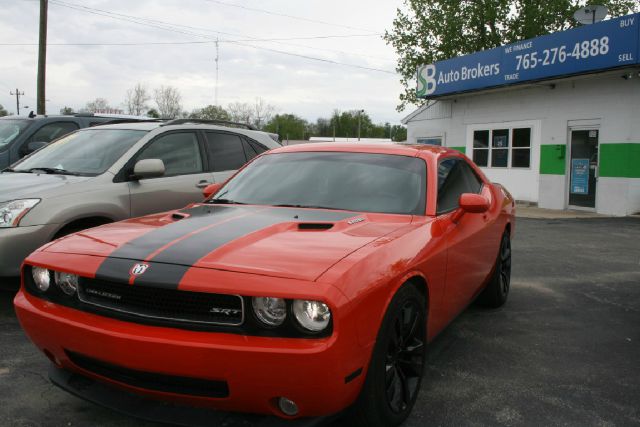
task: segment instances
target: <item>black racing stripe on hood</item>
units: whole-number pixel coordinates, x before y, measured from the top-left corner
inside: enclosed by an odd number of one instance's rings
[[[138,261],[147,259],[153,253],[165,245],[190,233],[206,227],[213,226],[221,222],[242,214],[242,208],[235,206],[199,206],[194,208],[182,210],[181,212],[189,215],[189,217],[166,225],[153,230],[124,244],[109,255],[98,268],[96,275],[97,279],[116,281],[122,283],[128,283],[131,269]]]
[[[199,260],[222,246],[246,235],[276,224],[287,222],[336,222],[356,215],[358,213],[290,208],[278,208],[225,206],[222,210],[220,206],[200,206],[180,211],[190,215],[190,217],[148,233],[127,243],[110,255],[99,268],[95,277],[104,280],[112,280],[128,283],[131,269],[139,260],[147,259],[151,254],[169,243],[204,227],[211,226],[169,246],[147,262],[149,266],[145,273],[135,278],[135,285],[158,287],[177,288],[186,271]]]

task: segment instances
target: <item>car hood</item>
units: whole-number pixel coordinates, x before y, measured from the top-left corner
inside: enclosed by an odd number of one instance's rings
[[[46,192],[52,190],[71,184],[82,182],[92,178],[90,177],[82,177],[66,175],[25,173],[17,173],[5,172],[0,174],[0,202],[28,198],[43,198]]]
[[[147,283],[162,286],[175,286],[190,268],[204,268],[249,273],[313,281],[339,261],[353,252],[375,240],[411,223],[412,217],[405,215],[363,214],[343,211],[255,206],[199,204],[182,210],[124,221],[77,233],[57,241],[42,249],[48,252],[71,253],[105,257],[96,274],[96,278],[132,283]],[[133,266],[143,263],[147,266],[137,270],[138,276],[133,273]]]

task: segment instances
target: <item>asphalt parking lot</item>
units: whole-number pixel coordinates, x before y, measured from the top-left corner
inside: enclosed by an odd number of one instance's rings
[[[621,426],[640,425],[640,218],[594,218],[590,219],[519,219],[513,244],[513,271],[511,295],[505,307],[498,310],[487,310],[473,306],[468,309],[431,344],[428,354],[428,365],[418,402],[406,427],[468,425]],[[46,377],[48,360],[33,347],[21,330],[13,312],[11,292],[1,292],[0,297],[0,426],[154,426],[84,402],[53,387]],[[211,425],[252,425],[255,419],[231,417]]]

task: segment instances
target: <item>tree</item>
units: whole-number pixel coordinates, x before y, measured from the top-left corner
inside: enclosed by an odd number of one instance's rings
[[[181,95],[176,88],[169,86],[162,86],[154,91],[154,99],[156,103],[158,112],[161,118],[166,118],[173,119],[179,116],[182,112],[181,99]]]
[[[94,113],[98,112],[111,110],[111,108],[107,100],[103,98],[97,98],[93,101],[91,101],[86,104],[85,109],[87,112]]]
[[[9,114],[7,110],[0,104],[0,117],[3,117],[8,115]]]
[[[269,104],[262,98],[258,97],[255,101],[253,108],[254,112],[253,120],[253,124],[257,129],[261,129],[272,117],[276,110],[275,106]]]
[[[399,142],[406,141],[407,139],[407,129],[405,126],[399,125],[393,125],[390,129],[390,133],[389,137],[394,141]]]
[[[217,120],[221,120],[228,121],[232,119],[230,115],[223,107],[213,105],[209,105],[201,109],[197,109],[192,112],[188,117],[194,119]]]
[[[155,118],[160,118],[158,111],[152,108],[153,109],[148,110],[146,114],[148,116],[146,117]]]
[[[243,123],[250,125],[253,119],[253,109],[252,105],[248,103],[239,102],[235,102],[228,105],[227,109],[230,115],[232,121]]]
[[[277,109],[273,105],[269,104],[261,98],[256,98],[254,104],[243,102],[237,102],[229,104],[227,108],[232,121],[248,124],[260,129],[269,121]]]
[[[393,47],[398,55],[398,63],[396,69],[401,76],[400,81],[404,88],[404,92],[400,94],[397,110],[402,111],[410,104],[418,105],[422,102],[416,98],[414,82],[417,66],[486,49],[570,28],[578,25],[572,18],[573,12],[585,4],[585,0],[549,0],[542,2],[534,0],[404,0],[404,9],[398,9],[391,30],[385,31],[384,40]],[[602,0],[597,2],[608,6],[611,16],[618,16],[626,14],[640,6],[640,0]]]
[[[142,83],[138,83],[132,88],[127,90],[126,98],[125,103],[127,108],[128,114],[139,116],[143,115],[143,112],[148,110],[148,106],[147,103],[151,98],[147,91],[146,87],[141,84]]]
[[[310,135],[309,128],[309,123],[304,119],[292,114],[277,114],[268,122],[264,128],[265,131],[279,134],[281,140],[296,139],[303,140],[308,139]]]
[[[73,108],[66,106],[60,109],[60,114],[63,115],[71,115],[75,114]]]

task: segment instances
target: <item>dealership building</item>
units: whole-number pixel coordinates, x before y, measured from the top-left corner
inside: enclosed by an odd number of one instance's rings
[[[403,119],[408,129],[408,142],[442,145],[464,152],[479,166],[491,180],[505,185],[517,200],[532,202],[543,208],[560,209],[582,209],[610,215],[627,215],[640,212],[640,59],[640,14],[634,14],[422,66],[418,71],[417,96],[426,100],[424,105]]]

